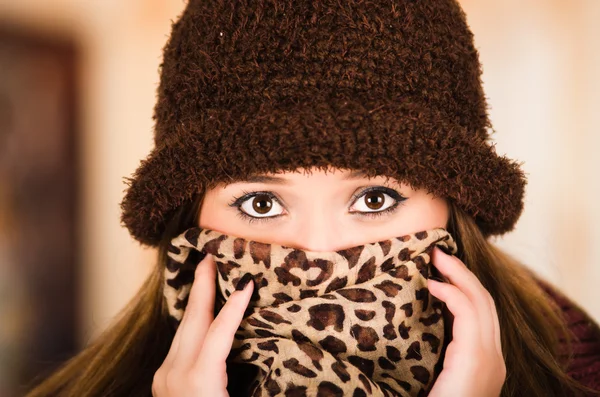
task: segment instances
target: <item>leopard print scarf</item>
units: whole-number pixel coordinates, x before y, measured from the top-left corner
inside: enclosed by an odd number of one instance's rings
[[[250,387],[242,395],[265,396],[419,396],[427,394],[439,372],[444,336],[443,303],[428,293],[426,279],[432,274],[431,255],[435,244],[450,253],[457,253],[455,242],[445,229],[434,229],[333,252],[310,252],[278,245],[251,241],[206,229],[192,228],[172,240],[168,253],[169,261],[165,271],[165,296],[171,318],[177,325],[182,319],[196,266],[206,253],[213,254],[218,268],[216,310],[222,306],[244,274],[250,273],[255,283],[255,290],[246,314],[237,332],[228,361],[228,371],[233,362],[257,367]],[[230,377],[230,384],[238,379]]]

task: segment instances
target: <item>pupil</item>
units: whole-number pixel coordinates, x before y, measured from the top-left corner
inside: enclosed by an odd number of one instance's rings
[[[372,192],[371,193],[367,193],[365,197],[365,201],[368,208],[375,210],[379,209],[383,206],[385,199],[382,192]]]
[[[253,203],[253,208],[257,213],[261,214],[265,214],[269,212],[272,207],[272,202],[271,198],[265,195],[259,195],[254,198]]]

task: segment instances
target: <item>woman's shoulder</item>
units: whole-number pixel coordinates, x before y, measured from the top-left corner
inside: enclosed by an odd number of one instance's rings
[[[600,327],[596,321],[579,305],[573,301],[557,288],[548,282],[539,278],[535,277],[536,281],[544,291],[550,299],[554,301],[561,310],[567,325],[569,329],[574,336],[571,343],[571,352],[572,356],[568,369],[568,374],[578,381],[586,386],[595,390],[600,390]],[[569,353],[566,343],[562,338],[563,346],[562,350],[565,354]]]

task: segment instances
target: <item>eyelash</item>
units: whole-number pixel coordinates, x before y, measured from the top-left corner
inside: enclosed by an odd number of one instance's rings
[[[393,213],[402,205],[406,198],[404,197],[395,190],[381,186],[364,189],[352,196],[352,206],[360,198],[366,194],[372,192],[381,192],[386,194],[396,201],[392,206],[381,211],[373,212],[353,212],[352,214],[357,216],[366,217],[373,219],[378,218],[384,215]],[[281,215],[268,217],[254,217],[241,210],[242,203],[251,198],[258,195],[265,195],[272,199],[278,201],[281,205],[281,200],[279,200],[277,196],[270,192],[266,191],[257,191],[251,192],[243,191],[241,196],[234,197],[229,206],[238,208],[237,215],[242,219],[250,223],[259,222],[267,222],[279,217]]]
[[[393,213],[402,205],[406,198],[404,197],[395,190],[382,186],[375,187],[371,187],[364,189],[357,194],[355,194],[351,197],[353,198],[352,204],[356,203],[357,200],[366,194],[372,192],[381,192],[386,194],[396,201],[393,205],[386,209],[381,211],[371,212],[358,212],[352,213],[353,215],[367,217],[374,219],[380,217],[384,215]]]
[[[251,192],[243,191],[241,196],[235,197],[233,199],[229,206],[237,208],[237,216],[249,223],[260,222],[265,222],[270,221],[280,216],[266,217],[254,217],[249,215],[241,210],[242,203],[249,199],[258,195],[265,195],[279,202],[281,201],[275,195],[270,192],[266,191],[257,191]]]

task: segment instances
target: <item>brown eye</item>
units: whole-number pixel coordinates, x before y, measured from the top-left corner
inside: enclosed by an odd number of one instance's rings
[[[266,195],[256,195],[252,200],[252,202],[253,210],[262,215],[266,214],[270,211],[273,206],[272,198]]]
[[[285,213],[284,209],[275,196],[267,193],[256,193],[239,200],[242,203],[238,205],[239,210],[249,216],[257,218],[267,218],[279,216]]]
[[[375,188],[371,188],[358,195],[355,195],[355,200],[350,209],[350,213],[382,213],[386,210],[396,206],[396,205],[405,200],[406,199],[394,190],[384,187],[377,187]]]
[[[378,210],[382,208],[385,202],[385,194],[382,192],[374,191],[365,194],[364,199],[366,205],[369,209],[374,210]]]

